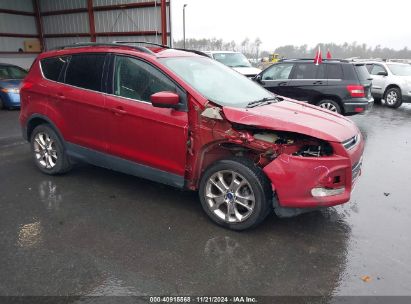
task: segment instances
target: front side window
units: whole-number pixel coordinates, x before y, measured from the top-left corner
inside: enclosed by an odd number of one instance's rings
[[[24,79],[27,74],[28,73],[24,70],[20,68],[13,66],[0,66],[0,79]]]
[[[150,102],[150,96],[153,94],[164,91],[174,92],[177,93],[176,85],[166,76],[161,72],[149,64],[140,60],[129,57],[121,56],[116,56],[115,63],[114,86],[114,94],[123,97],[143,101]]]
[[[105,54],[82,54],[80,55],[73,55],[70,60],[69,64],[66,71],[65,83],[70,85],[95,91],[102,91],[102,81],[104,65],[105,58]]]
[[[291,71],[293,67],[293,64],[275,64],[269,68],[264,72],[262,76],[262,80],[271,80],[288,79],[290,75]]]
[[[48,58],[41,60],[41,67],[43,74],[45,78],[50,80],[57,81],[59,80],[60,74],[64,66],[68,59],[68,57],[54,57],[52,58]]]
[[[242,107],[246,107],[249,102],[260,100],[264,98],[272,98],[273,94],[266,90],[256,83],[230,68],[216,61],[206,57],[199,57],[185,57],[163,58],[159,59],[164,65],[184,80],[189,85],[204,97],[213,102],[222,106]]]
[[[378,73],[382,72],[386,72],[386,71],[383,66],[375,64],[372,69],[370,74],[373,75],[378,75]]]

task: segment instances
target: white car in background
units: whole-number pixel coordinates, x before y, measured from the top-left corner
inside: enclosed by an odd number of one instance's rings
[[[378,100],[384,99],[387,106],[394,108],[398,108],[403,103],[411,103],[411,64],[393,62],[377,61],[368,61],[364,62],[372,78],[372,94],[375,99]]]
[[[214,59],[232,68],[238,72],[250,78],[254,77],[261,72],[261,70],[252,66],[248,59],[240,52],[226,51],[206,51],[205,54]]]

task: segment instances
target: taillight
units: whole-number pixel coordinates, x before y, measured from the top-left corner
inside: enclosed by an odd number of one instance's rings
[[[20,91],[32,88],[32,86],[35,84],[29,81],[23,81],[23,82],[20,88]]]
[[[352,97],[365,97],[365,91],[364,86],[360,85],[349,85],[348,84],[347,89]]]

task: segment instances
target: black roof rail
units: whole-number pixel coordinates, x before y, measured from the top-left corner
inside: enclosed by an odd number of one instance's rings
[[[144,44],[156,46],[161,47],[167,49],[173,49],[183,51],[190,52],[194,53],[198,55],[209,57],[208,55],[201,51],[189,49],[179,48],[173,48],[166,45],[155,43],[143,41],[115,41],[112,43],[121,44]]]
[[[312,58],[285,58],[280,61],[284,61],[313,61],[316,59]],[[350,62],[350,61],[346,59],[332,58],[331,59],[323,58],[322,61],[329,62],[334,62],[332,61],[341,62]]]
[[[123,45],[115,43],[99,43],[90,42],[86,43],[75,43],[71,45],[61,46],[55,48],[52,50],[61,50],[74,48],[89,47],[101,47],[99,46],[108,47],[124,47]],[[126,45],[126,47],[132,48],[147,54],[154,55],[156,54],[147,48],[140,46],[134,46]]]
[[[55,48],[52,50],[59,50],[75,48],[88,47],[97,47],[101,46],[106,47],[129,47],[147,54],[156,55],[155,53],[146,47],[140,46],[133,46],[129,44],[143,44],[152,45],[167,49],[173,49],[182,51],[191,52],[201,56],[210,57],[203,52],[195,50],[179,48],[172,48],[168,46],[160,44],[150,42],[140,41],[115,41],[112,43],[97,43],[93,42],[79,43],[75,43],[71,45],[61,46]]]

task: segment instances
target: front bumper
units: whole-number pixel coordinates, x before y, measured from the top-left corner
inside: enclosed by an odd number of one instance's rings
[[[374,104],[374,100],[371,96],[367,98],[358,98],[345,100],[343,104],[344,108],[344,113],[347,114],[355,114],[362,113],[372,108]]]
[[[271,181],[273,190],[276,194],[278,199],[278,206],[284,208],[313,208],[328,207],[349,202],[352,189],[358,177],[361,173],[362,157],[364,146],[362,138],[357,145],[347,150],[339,143],[331,143],[333,147],[335,154],[329,157],[305,157],[282,154],[264,168],[263,170]],[[344,189],[339,191],[330,191],[334,195],[318,196],[313,196],[313,189],[320,189]]]
[[[20,95],[17,93],[3,93],[1,96],[2,99],[6,107],[20,107]]]

